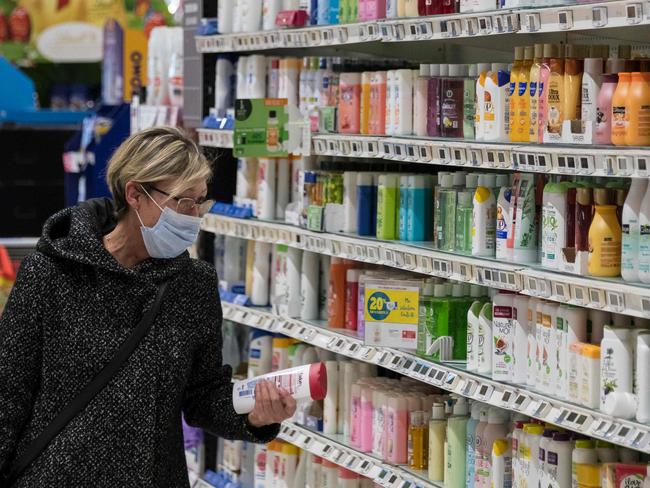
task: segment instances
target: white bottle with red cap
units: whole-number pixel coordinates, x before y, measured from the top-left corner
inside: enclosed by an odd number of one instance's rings
[[[315,363],[279,371],[249,379],[235,382],[233,386],[233,403],[236,413],[243,414],[251,412],[255,404],[255,386],[262,381],[272,381],[277,387],[287,390],[297,401],[306,399],[317,400],[323,400],[327,393],[327,371],[324,363]]]

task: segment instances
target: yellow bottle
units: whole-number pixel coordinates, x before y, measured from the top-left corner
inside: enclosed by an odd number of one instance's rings
[[[538,113],[540,89],[540,75],[543,56],[543,44],[535,44],[534,49],[534,59],[529,74],[529,141],[533,143],[537,143],[539,139],[538,132]]]
[[[361,91],[360,114],[360,134],[369,134],[369,128],[371,97],[370,99],[371,85],[371,77],[373,73],[369,72],[363,72],[361,76]]]
[[[614,145],[626,145],[626,135],[628,123],[627,105],[627,101],[630,85],[631,77],[631,73],[620,72],[619,75],[619,80],[612,99],[612,111],[611,140]]]
[[[515,141],[516,128],[518,125],[518,119],[519,95],[518,88],[519,78],[522,72],[525,49],[522,45],[515,47],[515,57],[513,66],[510,72],[509,105],[509,125],[510,123],[509,132],[511,141]]]
[[[600,277],[616,277],[620,275],[621,264],[622,231],[616,215],[617,206],[610,204],[608,188],[596,188],[594,192],[594,216],[589,230],[588,239],[589,244],[588,271],[590,275]]]
[[[534,46],[526,46],[524,52],[524,60],[518,76],[517,97],[518,97],[515,117],[514,136],[511,131],[511,140],[518,142],[529,142],[530,133],[530,93],[529,88],[530,78],[530,74],[533,63],[534,53]]]
[[[550,74],[547,93],[547,101],[546,108],[548,112],[547,117],[547,129],[550,134],[561,134],[564,117],[563,113],[564,103],[564,59],[559,56],[550,59]]]
[[[632,73],[626,107],[626,112],[628,119],[625,141],[627,145],[642,146],[650,145],[650,73],[644,73],[637,72]]]
[[[571,45],[566,45],[566,54],[564,62],[564,87],[563,110],[563,116],[565,120],[578,120],[581,116],[581,97],[583,66],[583,58],[581,46]]]
[[[428,421],[426,413],[421,411],[415,411],[410,414],[410,421],[408,441],[408,453],[409,467],[416,470],[426,470],[428,467]]]

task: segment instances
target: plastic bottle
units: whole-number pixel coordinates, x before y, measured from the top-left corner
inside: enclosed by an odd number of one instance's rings
[[[443,172],[438,173],[438,184],[434,189],[434,246],[438,249],[442,249],[445,241],[445,222],[448,222],[447,215],[450,209],[447,208],[447,202],[451,203],[453,209],[453,200],[452,195],[456,194],[453,188],[453,173]]]
[[[472,254],[473,256],[494,257],[496,250],[496,200],[493,190],[495,183],[495,175],[491,174],[484,174],[479,177],[479,185],[474,196],[473,205]]]
[[[370,86],[370,92],[368,130],[369,134],[384,135],[386,131],[387,86],[387,75],[386,71],[377,71],[371,73]]]
[[[590,275],[601,277],[616,277],[620,275],[621,269],[621,246],[622,232],[616,216],[616,205],[611,205],[608,196],[608,190],[599,188],[594,190],[594,216],[589,231],[589,245],[590,251],[588,261],[588,270]]]
[[[605,73],[602,78],[602,84],[597,99],[596,137],[594,141],[598,144],[612,144],[612,110],[613,98],[618,85],[618,81],[619,77],[617,73]]]
[[[471,237],[473,222],[473,202],[474,192],[470,191],[462,191],[457,194],[457,200],[455,230],[455,241],[454,250],[459,253],[464,254],[471,254],[472,237]]]
[[[272,368],[272,343],[273,335],[266,332],[258,330],[252,330],[250,337],[248,368],[248,378],[270,373]]]
[[[513,232],[512,221],[512,211],[511,207],[512,197],[512,188],[506,186],[502,186],[498,194],[496,216],[496,258],[508,262],[512,262],[513,248],[508,246],[509,236]]]
[[[428,457],[425,454],[428,443],[428,427],[426,424],[426,419],[425,412],[419,411],[413,411],[410,413],[409,434],[409,468],[417,470],[423,470],[427,468]]]
[[[547,183],[544,188],[542,218],[541,240],[542,244],[541,255],[541,262],[542,266],[552,269],[559,269],[563,261],[563,251],[566,246],[566,229],[565,218],[567,211],[567,186],[562,183]]]
[[[466,461],[466,445],[468,414],[468,405],[465,398],[461,397],[455,401],[452,416],[448,419],[446,436],[447,442],[445,475],[444,478],[446,487],[451,488],[462,488],[465,486],[466,472],[465,459]]]
[[[377,191],[377,187],[374,183],[374,178],[372,173],[359,172],[357,176],[357,206],[358,212],[357,216],[358,232],[359,236],[376,236]]]
[[[539,472],[539,445],[541,441],[544,430],[544,426],[537,424],[525,424],[524,431],[526,435],[526,439],[523,453],[523,463],[527,466],[526,473],[526,486],[538,486]]]
[[[257,182],[258,186],[257,195],[257,215],[258,219],[271,220],[275,219],[276,191],[276,159],[272,158],[258,158],[258,173]]]
[[[538,119],[537,128],[538,126],[537,142],[542,142],[546,129],[548,118],[548,92],[551,74],[551,59],[557,56],[558,52],[557,46],[553,44],[543,44],[543,56],[541,61],[538,88]]]
[[[491,68],[491,65],[487,63],[479,63],[478,68],[478,77],[476,83],[476,99],[477,101],[476,105],[475,126],[475,136],[476,140],[485,140],[485,83],[489,72]]]
[[[647,180],[640,178],[633,178],[631,183],[630,190],[628,194],[623,207],[622,220],[622,246],[621,269],[621,276],[625,281],[634,282],[639,281],[639,273],[638,269],[639,257],[640,223],[640,214],[642,201],[647,191]]]
[[[584,71],[582,79],[581,114],[583,131],[585,131],[587,124],[591,124],[591,128],[595,141],[596,131],[596,124],[598,120],[598,101],[603,78],[603,71],[604,63],[602,58],[586,58],[584,61]]]
[[[507,66],[496,63],[492,65],[492,69],[488,74],[485,81],[483,122],[484,126],[484,140],[489,141],[508,141],[509,133],[509,90],[510,74],[507,70]]]
[[[515,295],[513,302],[514,341],[513,355],[514,361],[512,381],[516,384],[526,384],[528,363],[527,359],[528,349],[528,341],[529,327],[528,310],[529,298],[521,295]]]
[[[541,68],[543,59],[544,49],[544,44],[534,44],[534,55],[533,62],[530,69],[529,76],[529,123],[529,133],[527,141],[534,143],[538,143],[539,132],[538,128],[539,118],[538,109],[539,111],[539,100],[541,88],[540,83]]]
[[[304,251],[302,256],[301,269],[301,273],[300,296],[301,300],[300,317],[303,320],[315,320],[319,317],[318,304],[318,276],[319,258],[318,254],[307,251]]]
[[[445,469],[444,462],[444,457],[440,454],[444,452],[445,436],[447,425],[444,409],[444,405],[440,403],[433,404],[431,420],[429,422],[429,442],[428,451],[429,455],[428,466],[428,478],[432,481],[443,481]]]
[[[515,331],[513,316],[514,294],[501,292],[493,298],[492,320],[493,338],[491,342],[492,366],[492,379],[497,381],[512,382],[514,374],[514,353]]]
[[[233,403],[235,410],[238,414],[248,413],[253,410],[255,402],[255,385],[261,381],[271,381],[280,388],[284,388],[297,400],[309,399],[316,400],[322,400],[326,397],[328,384],[327,372],[323,363],[317,363],[288,369],[240,381],[235,381],[233,385]]]
[[[340,74],[338,116],[338,129],[339,133],[345,133],[358,134],[360,130],[361,89],[361,73],[355,72],[346,72]]]
[[[449,173],[444,175],[439,194],[439,220],[437,226],[437,230],[438,234],[437,238],[438,248],[447,251],[454,251],[456,231],[455,230],[455,213],[457,205],[457,192],[458,187],[457,182],[464,179],[462,173]]]
[[[395,71],[394,88],[393,95],[395,108],[393,114],[394,118],[393,123],[394,130],[393,135],[411,135],[413,118],[412,112],[413,102],[413,86],[414,82],[413,71],[410,69],[400,69]]]
[[[431,241],[433,232],[432,226],[433,222],[433,213],[432,182],[431,178],[426,175],[408,175],[408,191],[411,196],[409,200],[411,204],[407,211],[407,240],[416,242],[423,241]]]
[[[430,68],[431,77],[428,81],[427,123],[427,134],[431,137],[438,137],[440,134],[441,108],[441,73],[440,64],[432,64]]]
[[[638,268],[639,280],[644,283],[650,283],[650,185],[644,196],[641,205],[639,215],[640,236],[639,237],[639,247]]]
[[[548,111],[546,129],[549,134],[561,134],[562,126],[564,119],[563,108],[564,110],[564,58],[558,55],[551,58],[549,63],[550,69],[550,75],[548,83],[548,88],[546,92],[547,102],[546,110]]]
[[[635,370],[636,374],[635,389],[638,399],[638,407],[636,415],[636,420],[642,423],[646,423],[650,422],[650,398],[648,394],[650,390],[650,384],[648,372],[648,368],[650,368],[650,332],[646,331],[642,331],[637,335],[636,356],[636,366]]]
[[[359,278],[363,271],[359,269],[348,269],[346,273],[345,309],[345,328],[349,330],[356,331],[357,329],[357,310],[358,290],[359,286],[358,284]]]
[[[481,486],[485,487],[492,486],[494,471],[494,467],[492,464],[492,454],[494,443],[499,439],[506,439],[508,430],[504,416],[504,412],[500,409],[491,406],[488,412],[488,423],[483,432],[479,452],[483,459],[482,468],[482,472],[477,472],[477,478],[482,480]]]
[[[612,98],[611,121],[612,119],[611,132],[611,142],[615,145],[625,145],[629,121],[629,115],[627,111],[628,96],[630,91],[631,79],[631,73],[626,73],[622,72],[618,74],[618,83]]]
[[[328,299],[328,327],[338,329],[345,328],[345,319],[346,315],[345,310],[346,282],[347,271],[352,265],[340,258],[331,257]]]
[[[535,175],[527,173],[517,173],[514,180],[513,189],[514,203],[511,203],[515,213],[513,220],[514,233],[513,254],[513,260],[518,263],[533,263],[537,262],[537,235],[535,199]]]
[[[462,138],[463,134],[464,94],[464,77],[468,74],[467,65],[452,64],[449,68],[449,77],[443,78],[442,82],[441,101],[441,133],[442,137]]]
[[[376,234],[378,239],[389,240],[394,240],[398,238],[397,229],[399,178],[397,174],[381,174],[379,178],[377,190],[377,215]]]
[[[415,79],[414,86],[413,120],[413,134],[419,137],[427,137],[427,114],[428,92],[428,87],[430,76],[430,69],[428,64],[421,64],[419,70],[419,76]]]
[[[628,121],[625,136],[625,145],[644,146],[650,144],[650,73],[633,72],[631,76],[631,80],[629,88],[629,95],[626,100],[626,116]]]
[[[478,366],[477,371],[482,374],[491,374],[492,370],[492,314],[492,304],[488,302],[484,304],[479,315],[478,332]]]
[[[464,88],[463,95],[463,137],[466,139],[475,139],[475,129],[476,97],[476,81],[478,74],[478,65],[472,63],[469,67],[468,76],[464,77],[463,84]]]
[[[617,396],[623,393],[633,393],[633,348],[631,340],[631,331],[627,328],[617,328],[606,325],[604,328],[604,333],[603,338],[600,344],[601,348],[600,369],[600,408],[603,412],[606,406],[607,396]]]
[[[583,65],[581,46],[567,44],[565,52],[564,71],[564,85],[563,114],[564,120],[580,120],[581,112]]]
[[[551,479],[561,487],[570,487],[572,480],[572,466],[571,462],[572,446],[570,434],[563,432],[555,432],[547,448],[546,455],[545,470]]]
[[[518,111],[520,98],[518,87],[519,79],[523,73],[524,55],[524,46],[516,46],[514,52],[514,62],[510,71],[509,94],[509,136],[511,142],[515,142],[518,134],[516,129],[519,123]]]
[[[518,142],[529,142],[530,138],[531,122],[531,110],[533,107],[533,102],[531,98],[531,93],[530,86],[533,74],[537,74],[532,72],[535,55],[535,48],[532,46],[526,46],[524,50],[524,59],[521,72],[518,78],[516,114],[515,115],[516,119],[513,125],[511,120],[511,125],[514,129],[515,133],[510,135],[510,140]],[[537,104],[535,100],[535,110]]]
[[[540,353],[541,375],[541,384],[537,384],[538,388],[545,392],[555,393],[555,382],[557,353],[556,330],[556,321],[558,305],[550,302],[544,304],[543,309],[542,322],[540,332],[540,338],[538,338],[538,346]]]
[[[474,484],[475,488],[482,488],[484,485],[484,478],[482,475],[484,472],[484,459],[481,454],[480,450],[483,442],[483,438],[486,427],[487,429],[488,422],[489,406],[481,404],[479,408],[479,421],[476,427],[474,447]]]
[[[466,479],[465,486],[468,488],[474,488],[475,480],[476,439],[476,434],[478,425],[480,421],[480,416],[482,405],[478,402],[473,402],[471,408],[471,416],[467,423],[466,432],[466,444],[467,448],[466,457]]]
[[[512,467],[512,451],[510,442],[506,439],[499,439],[494,442],[491,457],[492,473],[491,471],[492,479],[491,486],[495,488],[510,488],[512,485],[512,478],[513,474]]]
[[[408,460],[408,451],[407,447],[408,441],[408,405],[406,399],[398,395],[389,395],[387,402],[387,415],[386,419],[387,431],[387,461],[397,464],[405,464]]]
[[[474,301],[469,310],[467,316],[467,369],[470,371],[478,371],[478,360],[479,348],[478,344],[479,336],[479,316],[484,303],[481,301]]]
[[[599,472],[598,457],[593,440],[577,439],[572,454],[572,487],[575,488],[586,485],[585,478],[590,478],[592,471]]]

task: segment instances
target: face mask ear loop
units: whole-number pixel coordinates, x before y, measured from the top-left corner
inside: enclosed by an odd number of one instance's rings
[[[146,227],[143,222],[140,216],[138,211],[134,209],[136,212],[136,214],[142,226],[146,228]]]
[[[140,185],[142,189],[145,193],[160,210],[162,213],[164,210],[151,196],[148,192],[143,185]]]

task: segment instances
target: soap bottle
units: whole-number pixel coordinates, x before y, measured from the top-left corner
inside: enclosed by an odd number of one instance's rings
[[[464,79],[467,75],[467,65],[461,64],[451,64],[449,67],[449,77],[442,79],[442,117],[440,127],[443,137],[463,138],[463,133],[464,93],[465,87],[465,81]]]
[[[581,114],[583,132],[586,131],[585,127],[590,123],[595,137],[596,124],[598,117],[598,100],[603,79],[603,67],[604,63],[602,58],[586,58],[584,61],[584,71],[582,81]]]
[[[488,302],[483,305],[483,306],[479,315],[478,330],[478,338],[477,342],[478,346],[478,366],[477,371],[482,374],[491,375],[492,371],[492,303]]]
[[[419,74],[415,81],[413,109],[413,134],[419,137],[427,137],[428,90],[430,75],[430,64],[421,64]]]
[[[630,190],[628,194],[623,207],[622,220],[622,246],[621,269],[621,275],[624,280],[630,282],[637,282],[639,278],[638,266],[639,260],[640,218],[641,205],[644,197],[647,191],[647,180],[643,178],[633,178],[631,183]]]
[[[473,209],[473,201],[474,193],[471,191],[460,191],[457,196],[456,218],[455,229],[455,251],[462,254],[471,254],[472,246]]]
[[[429,422],[429,442],[428,451],[429,455],[428,464],[428,477],[430,481],[442,482],[444,479],[444,474],[445,468],[443,451],[444,453],[445,438],[447,426],[447,422],[444,409],[444,404],[440,403],[433,403],[431,420]]]
[[[519,122],[519,103],[520,97],[518,87],[520,77],[523,72],[524,56],[525,50],[524,46],[516,46],[514,53],[514,62],[510,72],[509,95],[509,120],[510,126],[509,130],[510,140],[512,142],[516,141],[517,133],[516,128]]]
[[[629,115],[626,110],[627,107],[631,81],[631,73],[622,72],[618,74],[618,84],[612,98],[612,102],[611,117],[612,121],[611,128],[611,143],[618,146],[626,144],[626,138],[629,121]]]
[[[451,301],[443,284],[437,284],[433,286],[433,296],[424,302],[424,309],[420,308],[419,330],[424,332],[424,337],[422,342],[418,339],[418,343],[422,345],[419,349],[422,357],[430,359],[440,359],[439,353],[433,353],[429,351],[434,341],[441,337],[451,335],[450,327],[451,315]]]
[[[507,141],[509,136],[509,120],[510,116],[509,103],[509,86],[510,74],[507,70],[507,65],[498,63],[493,63],[492,68],[486,77],[483,101],[484,105],[483,111],[484,135],[484,140],[489,141]]]
[[[464,88],[463,97],[463,127],[462,132],[465,139],[471,140],[475,138],[475,125],[476,103],[476,81],[478,74],[478,65],[474,64],[469,65],[468,76],[465,77],[463,81]]]
[[[541,143],[547,126],[549,106],[548,95],[550,79],[551,79],[551,59],[556,58],[558,53],[558,47],[553,44],[544,44],[543,51],[543,57],[541,62],[538,89],[538,134],[537,142]]]
[[[559,55],[550,58],[550,75],[546,95],[547,103],[546,110],[548,111],[547,118],[547,132],[550,134],[561,134],[564,117],[563,109],[565,104],[564,99],[564,58]]]
[[[477,65],[478,71],[478,77],[476,81],[476,101],[475,124],[475,139],[480,141],[485,139],[485,104],[484,100],[485,94],[485,83],[491,67],[490,63],[480,63]]]
[[[621,244],[622,232],[616,216],[616,205],[611,205],[607,189],[599,188],[594,190],[594,216],[588,233],[589,245],[588,271],[590,275],[601,277],[616,277],[620,275],[621,269]]]
[[[433,232],[432,228],[433,218],[433,192],[431,188],[432,181],[430,175],[408,175],[408,191],[411,196],[410,200],[411,206],[406,210],[407,216],[406,237],[408,241],[431,241]]]
[[[428,457],[427,453],[428,443],[428,427],[426,424],[426,413],[422,411],[415,411],[410,413],[409,440],[409,457],[409,468],[417,470],[422,470],[427,469],[427,465]]]
[[[601,87],[598,93],[596,115],[596,131],[595,142],[598,144],[612,144],[612,107],[613,97],[618,85],[618,73],[607,73],[602,76],[602,82]]]
[[[440,135],[441,113],[441,64],[432,64],[430,67],[430,72],[431,76],[428,81],[428,86],[427,121],[427,134],[431,137],[437,137]]]
[[[382,135],[386,134],[386,116],[387,94],[387,71],[377,71],[371,73],[370,84],[369,110],[368,121],[368,133],[375,135]]]
[[[465,486],[468,488],[474,488],[475,484],[476,437],[477,429],[480,419],[480,415],[482,407],[479,402],[472,402],[471,409],[471,416],[467,423],[466,432],[466,444],[467,448],[466,457],[466,479]]]
[[[650,73],[633,72],[631,76],[631,80],[629,90],[629,95],[626,101],[626,114],[628,121],[625,137],[625,144],[633,146],[645,146],[650,145],[650,125],[648,122],[650,119]]]
[[[524,61],[518,79],[518,84],[516,89],[517,97],[515,120],[514,126],[511,120],[511,127],[514,127],[515,134],[510,137],[510,141],[523,142],[528,142],[530,129],[530,114],[531,104],[529,88],[532,65],[533,65],[534,50],[533,46],[526,46],[524,50]]]
[[[529,76],[529,97],[530,101],[529,112],[529,142],[534,143],[538,143],[538,136],[539,132],[538,128],[539,116],[538,112],[539,108],[539,101],[541,88],[540,83],[540,79],[544,45],[542,44],[534,44],[534,57]]]
[[[640,235],[639,236],[639,255],[638,260],[639,280],[643,283],[650,283],[650,187],[646,191],[641,204],[639,216]]]
[[[496,219],[496,200],[493,190],[496,178],[494,174],[484,174],[479,177],[479,185],[474,195],[473,206],[472,252],[472,256],[495,257]]]
[[[445,476],[445,487],[450,488],[461,488],[465,487],[466,473],[466,446],[468,413],[469,411],[467,401],[464,397],[459,397],[454,404],[452,416],[448,419],[446,436],[447,442]]]
[[[568,44],[566,47],[564,66],[563,113],[563,119],[572,121],[580,119],[581,113],[581,96],[583,69],[582,51],[581,46]]]
[[[399,213],[398,210],[399,176],[396,174],[380,174],[377,189],[377,211],[376,238],[384,240],[393,240],[397,239],[397,230],[398,228],[397,221]]]

